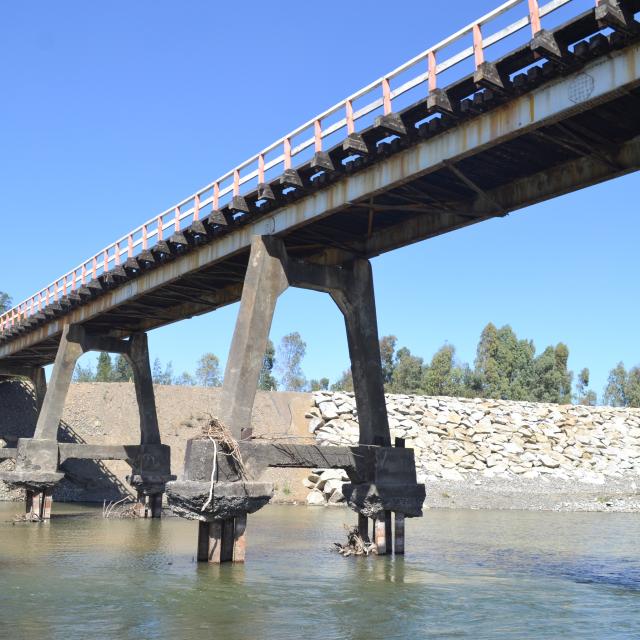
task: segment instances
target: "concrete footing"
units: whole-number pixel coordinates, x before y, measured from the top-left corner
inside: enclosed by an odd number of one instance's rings
[[[246,543],[246,531],[247,515],[243,514],[234,518],[220,519],[209,521],[200,521],[198,527],[197,561],[202,562],[208,562],[214,564],[219,564],[225,562],[243,563],[245,559]]]
[[[49,488],[40,490],[26,489],[26,509],[27,519],[33,521],[49,521],[51,516],[52,500],[52,489]]]
[[[160,518],[162,515],[162,500],[163,496],[162,492],[146,495],[143,491],[138,491],[137,500],[134,507],[137,517],[144,518]]]

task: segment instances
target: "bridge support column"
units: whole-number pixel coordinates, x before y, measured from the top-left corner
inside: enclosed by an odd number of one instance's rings
[[[63,475],[58,469],[57,442],[57,432],[76,362],[83,352],[81,345],[75,339],[77,335],[72,326],[66,325],[63,330],[49,385],[47,386],[43,368],[35,368],[30,376],[33,383],[38,416],[33,440],[19,439],[15,471],[13,472],[17,485],[26,487],[26,511],[31,520],[49,521],[51,515],[53,487],[62,479]]]
[[[36,403],[40,408],[33,439],[19,439],[15,471],[1,474],[3,479],[27,490],[27,512],[40,519],[46,520],[50,517],[53,487],[65,476],[58,469],[58,450],[57,433],[76,362],[80,356],[89,351],[115,352],[124,355],[130,364],[133,372],[140,418],[141,445],[136,459],[131,461],[132,471],[129,481],[138,493],[137,513],[142,516],[160,517],[162,510],[162,498],[166,482],[173,478],[170,474],[170,453],[168,447],[159,447],[161,441],[157,418],[146,334],[133,334],[128,341],[89,333],[80,325],[66,325],[62,332],[50,382],[47,387],[42,369],[35,369],[29,374],[35,386]]]
[[[421,510],[414,505],[423,500],[424,488],[415,483],[415,464],[399,471],[393,467],[396,456],[379,452],[393,452],[385,402],[372,273],[369,260],[356,259],[342,267],[297,261],[289,257],[282,240],[272,236],[254,236],[252,243],[239,311],[226,368],[218,416],[240,443],[251,438],[251,416],[260,372],[278,296],[289,286],[311,289],[329,294],[344,316],[360,427],[360,445],[369,445],[372,449],[354,472],[353,499],[349,503],[359,514],[359,530],[368,536],[366,518],[383,518],[376,526],[374,537],[382,553],[392,552],[391,510],[385,505],[398,503],[397,489],[403,489],[405,479],[413,494],[407,497],[407,513],[414,515]],[[244,559],[246,515],[262,507],[272,497],[272,484],[260,482],[261,472],[247,478],[237,470],[221,475],[219,459],[212,492],[213,452],[206,443],[195,439],[188,442],[183,478],[169,486],[168,497],[176,512],[190,518],[199,520],[198,559],[213,562]]]
[[[141,445],[157,445],[161,444],[150,363],[147,336],[143,333],[135,333],[128,341],[123,343],[123,354],[132,368],[140,421]],[[138,499],[136,511],[140,517],[160,518],[162,513],[162,501],[165,483],[170,478],[170,460],[152,460],[143,452],[133,469],[129,481],[137,490]]]
[[[225,371],[220,404],[220,419],[231,431],[236,440],[251,436],[251,416],[264,356],[277,300],[280,294],[288,288],[286,274],[279,256],[270,253],[264,238],[256,235],[252,243],[249,263],[244,281],[241,302]]]

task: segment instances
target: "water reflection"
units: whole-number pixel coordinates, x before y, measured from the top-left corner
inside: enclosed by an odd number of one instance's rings
[[[19,505],[0,504],[0,620],[6,638],[52,638],[176,638],[189,640],[202,637],[364,639],[383,638],[540,638],[623,639],[640,637],[640,562],[637,544],[640,520],[636,514],[588,514],[428,511],[424,519],[408,521],[406,558],[344,558],[329,551],[333,542],[344,539],[344,525],[356,518],[345,510],[269,507],[249,519],[247,565],[206,566],[195,562],[196,525],[182,520],[102,520],[99,509],[57,504],[55,517],[49,525],[13,525],[8,521]]]

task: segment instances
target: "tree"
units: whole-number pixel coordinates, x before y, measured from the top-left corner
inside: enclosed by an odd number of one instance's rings
[[[395,367],[395,350],[397,339],[395,335],[388,335],[381,338],[379,342],[380,346],[381,361],[383,382],[386,387],[391,384]]]
[[[211,387],[220,386],[221,380],[219,361],[218,357],[212,353],[206,353],[199,359],[195,374],[197,380],[200,385],[206,387]]]
[[[7,311],[11,308],[12,300],[10,296],[4,292],[0,291],[0,313]]]
[[[98,382],[109,382],[112,380],[113,370],[111,358],[109,354],[105,352],[101,352],[98,357],[95,380]]]
[[[571,398],[571,387],[572,373],[566,369],[569,352],[568,348],[562,342],[555,347],[548,346],[540,355],[535,358],[533,369],[533,385],[531,391],[531,400],[539,402],[564,403],[569,403]]]
[[[605,388],[603,400],[605,404],[622,407],[627,405],[626,389],[627,387],[627,373],[625,368],[623,362],[619,362],[615,368],[610,371],[607,384]]]
[[[176,378],[174,382],[176,385],[187,386],[195,386],[197,383],[196,379],[188,372],[183,372],[180,376]]]
[[[161,362],[159,358],[155,358],[153,365],[152,372],[152,380],[154,384],[161,384],[162,375],[163,375]]]
[[[524,400],[531,399],[531,394],[535,348],[533,342],[529,340],[518,340],[510,325],[506,325],[498,329],[490,322],[483,330],[478,345],[475,366],[475,373],[481,389],[480,395],[484,397],[501,399]]]
[[[164,370],[159,379],[158,384],[165,385],[169,385],[173,384],[173,370],[172,363],[170,360],[167,364]]]
[[[354,388],[352,374],[352,372],[350,368],[343,372],[341,376],[331,387],[331,391],[353,392]]]
[[[90,362],[85,366],[78,362],[74,370],[73,378],[74,382],[80,383],[85,382],[95,382],[95,375],[92,368]]]
[[[454,396],[462,396],[466,395],[465,383],[465,367],[458,365],[455,360],[455,346],[444,344],[434,355],[429,366],[424,368],[422,379],[422,391],[427,395]]]
[[[280,385],[284,390],[293,391],[303,391],[306,385],[306,380],[301,367],[301,363],[306,353],[306,344],[302,339],[298,332],[293,332],[283,337],[279,346],[277,359],[280,376]]]
[[[312,379],[309,384],[310,391],[314,391],[327,390],[330,382],[328,378],[324,377],[318,380]]]
[[[627,406],[632,407],[640,407],[640,367],[636,366],[629,370],[627,377],[627,382],[625,391]]]
[[[273,374],[274,365],[276,360],[275,355],[275,348],[272,341],[269,338],[266,348],[264,356],[258,384],[258,389],[265,391],[273,391],[277,390],[277,382]]]
[[[119,354],[115,361],[115,365],[112,372],[111,381],[116,382],[127,382],[133,379],[133,371],[127,359],[121,354]]]
[[[411,394],[420,392],[423,372],[423,359],[417,356],[413,356],[408,348],[402,347],[397,353],[392,379],[390,386],[390,390],[395,393]]]
[[[597,403],[597,396],[595,392],[589,389],[590,372],[588,368],[583,368],[579,373],[577,378],[575,399],[577,404],[589,406],[595,406]]]

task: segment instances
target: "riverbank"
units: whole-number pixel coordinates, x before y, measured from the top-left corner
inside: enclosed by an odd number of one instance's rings
[[[387,402],[392,438],[401,438],[415,452],[418,481],[426,484],[426,509],[515,509],[565,511],[640,511],[640,409],[568,406],[487,400],[388,395]],[[310,443],[348,445],[358,443],[357,413],[353,394],[321,392],[313,393],[259,392],[252,417],[253,434],[267,438]],[[110,444],[135,444],[139,439],[137,407],[132,383],[86,383],[71,385],[62,423],[62,436],[67,441]],[[173,473],[181,474],[186,440],[200,433],[210,414],[218,413],[220,389],[159,386],[155,389],[162,440],[171,446]],[[124,462],[75,461],[68,463],[67,477],[57,490],[55,500],[98,502],[117,499],[129,490],[125,480],[130,468]],[[323,478],[322,470],[272,469],[269,476],[276,488],[274,502],[344,506],[340,490],[347,477],[333,471]],[[15,446],[18,437],[30,437],[35,427],[34,401],[20,383],[0,383],[0,445]],[[21,494],[0,483],[0,500],[21,499]],[[11,460],[1,463],[5,468],[14,464]]]
[[[640,409],[563,405],[495,400],[404,395],[387,395],[387,408],[392,439],[399,439],[414,451],[419,482],[424,482],[427,489],[426,507],[433,508],[516,509],[566,511],[640,511]],[[309,415],[309,430],[313,432],[318,443],[348,446],[358,443],[357,411],[352,393],[316,392],[313,397],[314,406]],[[336,480],[324,482],[324,474],[311,474],[307,480],[310,503],[321,504],[320,492],[328,505],[339,501],[335,494],[341,490]]]

